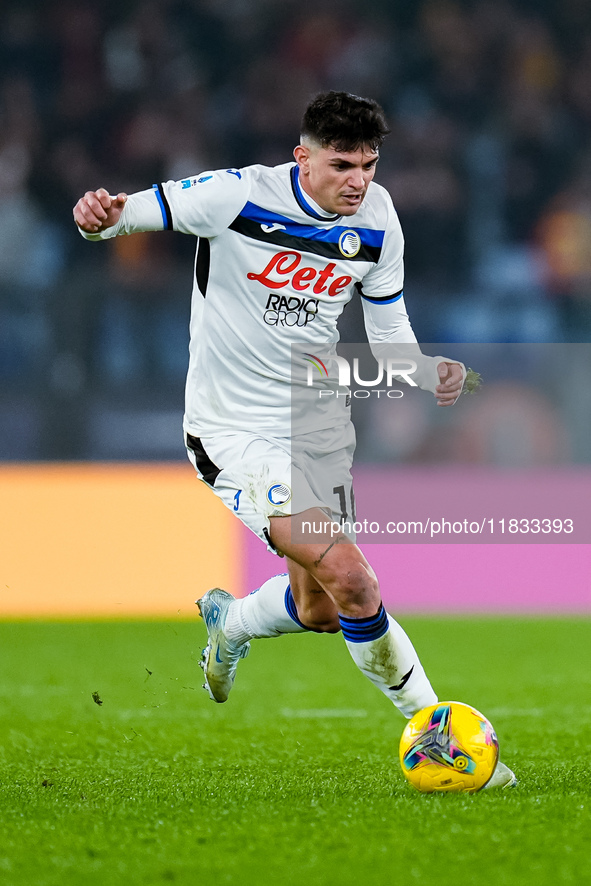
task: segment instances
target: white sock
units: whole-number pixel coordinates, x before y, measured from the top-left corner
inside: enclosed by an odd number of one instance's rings
[[[297,620],[297,611],[290,587],[288,574],[280,574],[269,579],[258,589],[250,593],[247,597],[235,600],[229,607],[224,628],[224,632],[227,638],[237,645],[241,645],[251,639],[276,637],[288,633],[296,633],[308,630]]]
[[[381,606],[376,616],[368,618],[354,619],[339,615],[342,631],[351,656],[359,668],[395,705],[405,717],[410,718],[419,710],[437,702],[437,696],[432,688],[412,643],[403,629]]]

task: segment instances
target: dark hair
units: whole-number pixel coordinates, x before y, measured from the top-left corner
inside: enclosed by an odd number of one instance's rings
[[[386,123],[383,110],[376,101],[344,92],[332,91],[317,95],[307,108],[302,119],[301,135],[315,140],[323,147],[330,147],[343,152],[355,151],[364,146],[369,146],[373,151],[377,151],[390,131]]]

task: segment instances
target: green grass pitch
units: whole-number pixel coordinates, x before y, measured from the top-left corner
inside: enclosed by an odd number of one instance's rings
[[[583,619],[403,619],[441,697],[468,701],[489,716],[497,728],[503,758],[515,769],[521,782],[514,790],[473,795],[421,796],[404,782],[397,763],[397,744],[405,721],[353,666],[340,636],[300,635],[254,642],[250,658],[240,664],[236,686],[227,705],[214,705],[202,690],[197,660],[206,635],[201,622],[0,623],[0,883],[4,886],[145,886],[156,884],[351,886],[433,883],[443,886],[591,883],[590,746],[591,621]]]

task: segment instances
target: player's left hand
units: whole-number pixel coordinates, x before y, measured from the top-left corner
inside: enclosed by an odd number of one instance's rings
[[[462,368],[460,364],[454,363],[440,362],[437,367],[440,382],[436,389],[435,394],[438,406],[449,406],[454,404],[460,395],[462,390],[464,379]]]

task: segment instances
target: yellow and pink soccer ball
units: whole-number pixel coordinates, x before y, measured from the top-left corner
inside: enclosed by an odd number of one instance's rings
[[[423,793],[442,792],[476,792],[485,786],[493,774],[498,761],[499,751],[498,741],[493,726],[485,716],[469,705],[459,702],[441,702],[421,710],[408,722],[400,740],[400,762],[404,776],[416,789]]]

